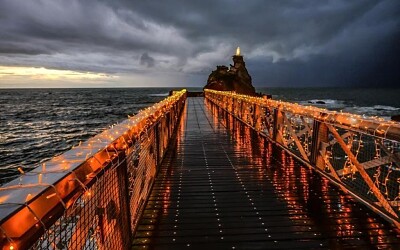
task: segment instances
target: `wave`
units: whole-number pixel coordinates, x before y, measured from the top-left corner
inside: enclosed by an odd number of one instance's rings
[[[374,108],[376,110],[394,111],[399,111],[400,109],[400,108],[393,107],[391,106],[379,105],[375,105],[371,108]]]
[[[335,104],[339,102],[339,100],[327,99],[314,99],[306,101],[309,103],[316,104]]]
[[[50,96],[47,91],[40,90],[0,90],[0,105],[2,109],[0,115],[0,171],[0,185],[14,176],[20,175],[17,168],[21,167],[26,171],[35,167],[42,161],[65,151],[105,129],[110,125],[123,120],[128,116],[164,98],[160,96],[149,97],[148,94],[168,92],[167,90],[139,89],[53,89]]]
[[[368,116],[377,116],[385,119],[386,120],[391,120],[391,116],[398,114],[400,110],[400,108],[398,108],[391,106],[379,105],[375,105],[373,106],[358,106],[346,107],[342,110],[345,112],[354,113],[361,115]]]
[[[300,101],[299,104],[305,105],[309,105],[326,108],[331,109],[340,109],[346,107],[346,105],[345,101],[341,100],[327,99],[309,99],[311,100]]]
[[[160,93],[148,94],[148,96],[153,97],[165,97],[169,95],[168,91],[167,93]]]
[[[337,110],[335,111],[341,110],[344,112],[353,113],[366,116],[377,116],[385,119],[386,120],[390,120],[393,115],[400,113],[400,108],[392,106],[384,105],[360,106],[355,105],[347,102],[343,100],[327,99],[312,99],[308,100],[300,101],[299,104],[306,105],[310,105],[322,108],[325,108],[329,110]]]

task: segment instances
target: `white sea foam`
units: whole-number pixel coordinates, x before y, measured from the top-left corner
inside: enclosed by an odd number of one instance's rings
[[[385,119],[386,120],[390,120],[392,115],[394,111],[400,111],[400,108],[392,107],[393,106],[377,105],[376,105],[368,107],[366,106],[352,106],[346,107],[342,110],[350,113],[354,113],[366,116],[378,116]]]
[[[167,93],[158,93],[150,94],[147,96],[156,97],[165,97],[169,95],[168,91]]]
[[[327,99],[313,99],[309,100],[301,101],[300,104],[305,105],[311,105],[315,106],[320,107],[331,109],[340,109],[346,107],[345,101],[341,100]]]
[[[400,112],[400,108],[391,106],[384,105],[362,106],[351,105],[347,103],[343,100],[327,99],[309,99],[311,100],[300,101],[299,104],[306,105],[310,105],[323,108],[326,108],[330,110],[341,110],[344,112],[353,113],[366,116],[378,116],[387,120],[390,120],[393,113]]]
[[[335,104],[341,101],[338,100],[328,99],[314,99],[306,101],[309,103],[317,104],[315,103],[322,102],[326,104]]]
[[[376,105],[372,107],[376,110],[380,110],[395,111],[399,111],[400,109],[400,108],[393,107],[391,106],[380,105]]]

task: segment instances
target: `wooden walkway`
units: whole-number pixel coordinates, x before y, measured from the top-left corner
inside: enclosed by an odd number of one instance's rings
[[[273,149],[272,145],[249,129],[225,113],[205,105],[203,98],[188,98],[185,112],[175,140],[171,145],[162,165],[140,223],[133,242],[133,248],[164,249],[318,249],[356,248],[369,249],[381,248],[390,249],[400,249],[399,232],[385,221],[330,184],[323,178],[296,162],[284,152]]]

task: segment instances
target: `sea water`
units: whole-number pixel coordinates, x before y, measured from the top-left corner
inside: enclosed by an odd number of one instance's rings
[[[0,89],[0,184],[8,181],[18,175],[17,167],[28,170],[49,159],[68,150],[72,147],[106,129],[113,124],[118,123],[142,109],[164,99],[168,94],[170,88],[128,88],[126,89]],[[393,115],[400,114],[400,89],[309,88],[257,88],[258,92],[272,94],[273,98],[335,110],[340,110],[368,116],[379,116],[388,119]],[[201,91],[201,88],[188,90]]]

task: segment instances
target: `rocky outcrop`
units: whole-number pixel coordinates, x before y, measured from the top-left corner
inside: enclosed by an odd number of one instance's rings
[[[226,66],[217,66],[217,69],[213,71],[208,77],[207,84],[203,89],[212,89],[222,91],[234,91],[241,94],[252,95],[252,96],[256,95],[255,89],[252,85],[252,79],[245,66],[245,63],[242,55],[236,55],[232,56],[234,64],[230,65],[230,69]]]
[[[400,115],[393,115],[391,118],[392,121],[395,121],[400,122]]]

